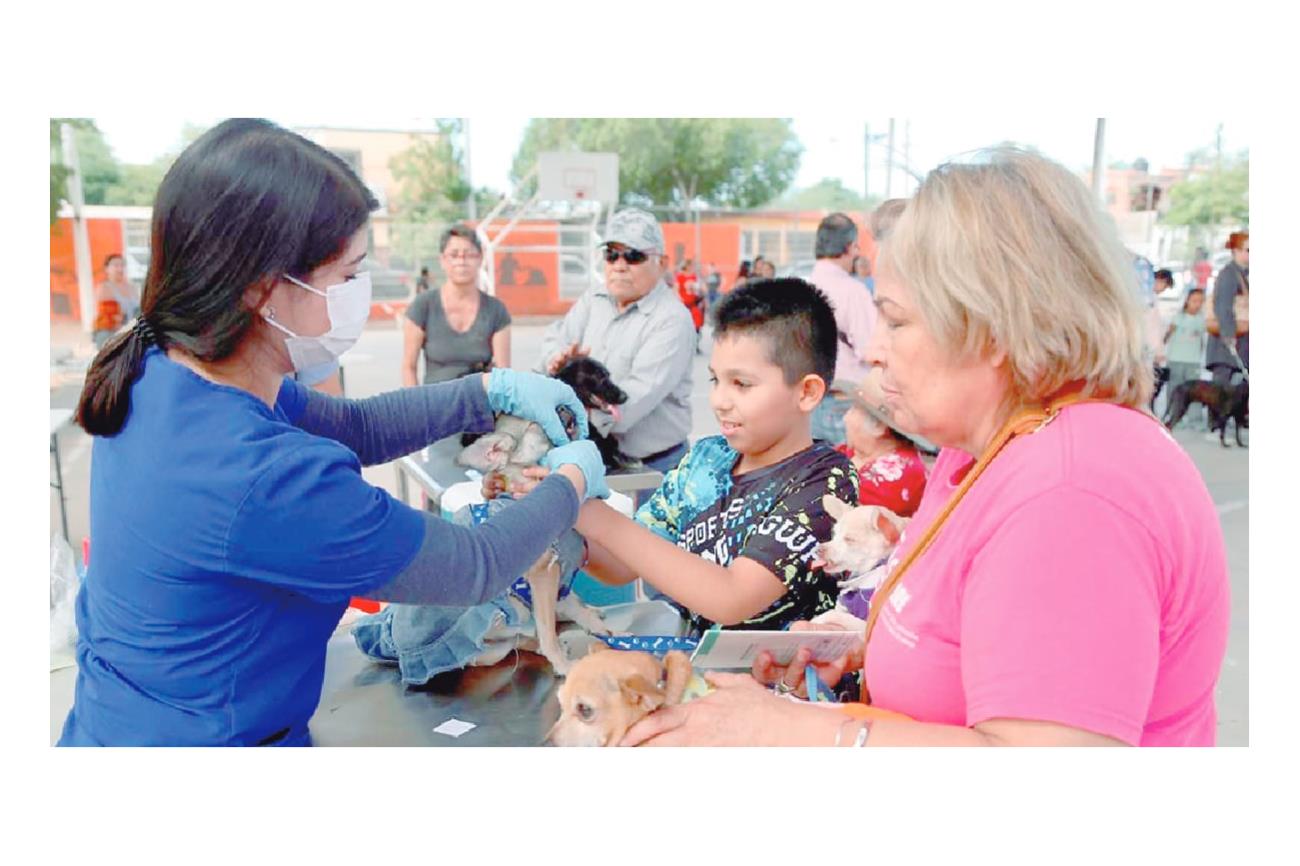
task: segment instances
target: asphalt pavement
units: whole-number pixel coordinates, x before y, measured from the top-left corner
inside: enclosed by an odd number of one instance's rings
[[[1248,745],[1249,504],[1248,495],[1248,449],[1224,448],[1201,432],[1181,429],[1174,435],[1197,465],[1216,504],[1224,534],[1231,576],[1232,614],[1228,648],[1217,692],[1220,745]],[[355,348],[345,355],[345,383],[348,396],[365,397],[400,386],[401,332],[394,322],[376,322],[369,325]],[[81,540],[89,535],[88,501],[91,440],[81,429],[71,425],[58,434],[67,506],[68,534],[78,552]],[[51,408],[74,408],[80,392],[85,366],[91,355],[88,338],[66,329],[52,333],[51,372]],[[707,337],[694,366],[693,439],[719,432],[708,405]],[[515,368],[530,368],[539,356],[543,324],[522,322],[512,326],[512,356]],[[396,470],[390,465],[365,468],[362,473],[370,482],[397,495]],[[51,490],[51,533],[58,534],[60,525],[57,495]]]

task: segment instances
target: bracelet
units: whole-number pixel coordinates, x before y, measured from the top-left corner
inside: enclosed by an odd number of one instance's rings
[[[854,722],[858,722],[860,727],[851,746],[857,748],[865,746],[870,731],[870,722],[866,720],[859,720],[850,718],[842,722],[837,732],[833,746],[840,747],[845,726]]]

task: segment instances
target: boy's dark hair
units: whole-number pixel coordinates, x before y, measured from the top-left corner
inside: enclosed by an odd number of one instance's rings
[[[1171,285],[1173,284],[1173,273],[1168,269],[1159,269],[1154,272],[1154,279],[1158,280],[1162,280]]]
[[[712,313],[715,339],[731,334],[746,334],[760,337],[767,342],[769,359],[783,370],[786,383],[792,385],[811,373],[820,376],[829,387],[834,375],[837,347],[837,328],[832,307],[819,289],[802,279],[790,277],[756,280],[726,295]]]
[[[440,252],[445,252],[450,240],[455,237],[469,241],[478,253],[482,253],[482,244],[473,229],[464,224],[456,224],[447,228],[443,233],[440,240]]]

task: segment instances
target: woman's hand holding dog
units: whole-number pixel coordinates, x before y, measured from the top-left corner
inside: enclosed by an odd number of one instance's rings
[[[814,709],[809,717],[809,708],[777,697],[746,674],[706,673],[705,678],[715,690],[705,696],[687,703],[659,709],[630,728],[619,746],[743,746],[796,744],[806,737],[811,742],[831,744],[836,722],[826,710]],[[806,725],[818,725],[819,731],[802,732]],[[827,733],[823,736],[819,729],[828,726]]]

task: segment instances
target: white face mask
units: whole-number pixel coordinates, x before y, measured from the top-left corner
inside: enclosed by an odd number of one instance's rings
[[[295,370],[302,371],[316,366],[334,362],[357,342],[369,315],[372,292],[370,273],[364,273],[348,281],[319,290],[288,275],[287,280],[308,291],[326,297],[330,328],[321,336],[298,336],[263,312],[268,323],[287,335],[285,343]]]

